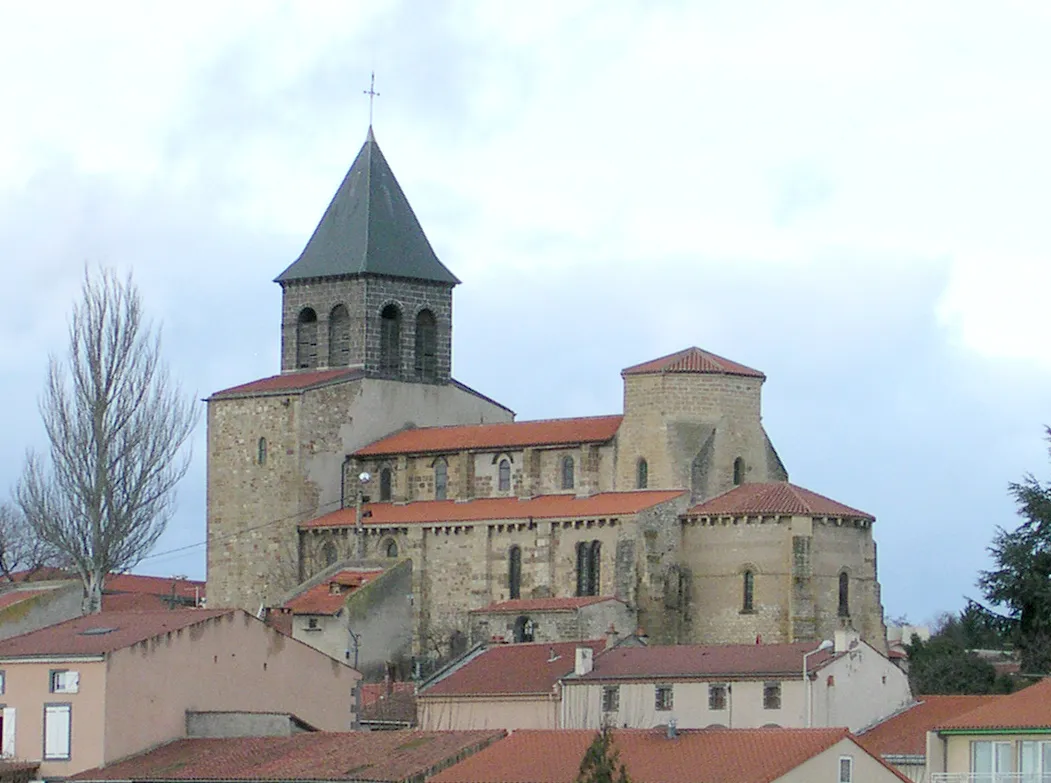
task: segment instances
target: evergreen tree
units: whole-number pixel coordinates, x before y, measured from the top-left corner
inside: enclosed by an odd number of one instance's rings
[[[611,730],[607,727],[598,732],[595,738],[587,750],[582,760],[575,783],[631,783],[624,765],[619,762],[619,751],[615,748]]]

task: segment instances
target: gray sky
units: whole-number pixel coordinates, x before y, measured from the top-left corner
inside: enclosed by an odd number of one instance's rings
[[[970,596],[995,526],[1017,521],[1005,487],[1028,471],[1049,474],[1043,434],[1051,375],[1046,297],[1051,275],[1047,211],[1051,6],[1036,2],[733,3],[483,2],[268,3],[3,4],[0,8],[0,242],[6,284],[0,290],[0,377],[7,406],[7,433],[0,446],[0,479],[14,483],[25,446],[42,442],[35,406],[49,352],[64,349],[66,320],[86,260],[133,270],[151,313],[162,322],[172,372],[199,396],[278,371],[279,287],[270,281],[298,255],[366,135],[368,71],[377,70],[376,137],[440,257],[464,282],[455,293],[454,373],[458,378],[531,418],[620,412],[620,368],[694,344],[765,371],[764,422],[794,482],[875,514],[883,598],[887,613],[922,621]],[[163,553],[204,539],[204,423],[175,520],[157,548]],[[204,549],[146,559],[141,572],[204,576]]]

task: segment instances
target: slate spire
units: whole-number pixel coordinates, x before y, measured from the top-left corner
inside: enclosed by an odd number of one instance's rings
[[[299,258],[275,279],[280,283],[297,280],[364,275],[376,275],[441,283],[453,286],[460,282],[437,258],[410,205],[380,150],[370,124],[366,140]]]

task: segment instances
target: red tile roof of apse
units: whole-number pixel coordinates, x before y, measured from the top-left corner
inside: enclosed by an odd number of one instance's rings
[[[447,675],[420,690],[418,698],[454,696],[523,695],[550,696],[558,680],[574,670],[576,647],[590,647],[596,656],[606,647],[604,639],[577,642],[508,644],[489,647]]]
[[[144,611],[108,612],[84,616],[18,636],[0,640],[0,658],[15,658],[49,656],[90,656],[103,655],[148,639],[232,614],[234,610],[181,609],[166,611]]]
[[[750,377],[766,379],[762,372],[695,347],[690,348],[656,359],[632,366],[622,370],[622,376],[631,375],[669,373],[720,374]]]
[[[612,596],[583,596],[579,597],[520,599],[514,599],[501,602],[496,602],[482,608],[470,610],[470,613],[510,613],[556,611],[572,611],[587,606],[608,601],[620,600]]]
[[[1046,678],[1020,691],[1004,696],[964,714],[938,724],[935,730],[1000,729],[1006,730],[1017,729],[1051,728],[1051,678]]]
[[[844,739],[853,739],[846,729],[766,729],[684,730],[670,740],[663,730],[613,730],[613,744],[634,783],[770,783]],[[582,757],[596,735],[595,730],[517,730],[508,737],[431,778],[429,783],[572,783],[576,780]],[[902,780],[909,780],[884,765],[890,772]]]
[[[787,482],[743,484],[689,509],[685,513],[689,516],[708,516],[742,514],[760,515],[765,514],[789,514],[862,518],[873,521],[874,517],[866,512],[847,506],[820,494]]]
[[[277,394],[298,392],[328,384],[363,377],[363,371],[359,368],[342,368],[320,371],[283,373],[242,384],[212,393],[211,399],[228,396]]]
[[[530,518],[547,519],[608,517],[633,514],[679,497],[685,494],[685,490],[642,490],[638,491],[601,493],[587,497],[577,497],[573,495],[547,495],[524,499],[512,497],[480,498],[462,502],[448,500],[416,501],[404,504],[386,502],[366,504],[365,510],[372,513],[362,521],[366,526],[435,523],[478,522],[492,520],[525,520]],[[354,526],[356,510],[349,506],[301,524],[300,529],[342,527]]]
[[[870,751],[884,755],[911,755],[922,756],[926,754],[926,733],[941,723],[971,711],[979,707],[1005,697],[1001,695],[935,695],[918,697],[919,701],[864,732],[859,738]]]
[[[550,446],[606,442],[614,437],[623,418],[620,414],[606,416],[437,427],[425,427],[402,430],[368,445],[356,452],[356,456],[366,457],[413,453],[429,453],[487,449],[511,449],[532,446]]]
[[[503,737],[504,731],[425,732],[419,731],[339,732],[307,732],[285,737],[208,738],[180,739],[137,756],[78,774],[73,780],[163,781],[168,780],[358,780],[396,782],[419,779]]]
[[[337,573],[286,602],[283,606],[296,614],[334,615],[343,607],[348,597],[357,589],[383,573],[383,569],[358,570],[348,569]],[[332,582],[349,589],[333,593],[331,587]]]
[[[631,679],[724,676],[733,675],[741,676],[790,675],[800,677],[804,655],[816,649],[818,644],[814,642],[785,644],[705,645],[679,645],[612,648],[594,659],[594,669],[589,673],[573,680]],[[824,650],[807,658],[808,669],[813,671],[837,656],[830,650]]]

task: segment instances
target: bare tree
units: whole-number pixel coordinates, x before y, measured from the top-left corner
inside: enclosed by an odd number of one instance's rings
[[[62,565],[62,560],[49,544],[34,534],[19,507],[6,502],[0,502],[0,582],[13,583],[17,574],[23,579],[28,579],[45,567],[53,567]]]
[[[182,449],[198,418],[190,397],[184,396],[160,359],[160,332],[143,318],[140,296],[130,276],[122,281],[110,269],[94,273],[86,270],[81,301],[75,305],[70,322],[68,354],[62,359],[50,357],[47,381],[39,406],[49,443],[46,458],[29,451],[25,468],[14,495],[33,533],[64,557],[84,582],[84,612],[99,612],[106,574],[131,569],[152,548],[174,511],[175,487],[187,470],[190,454]]]

